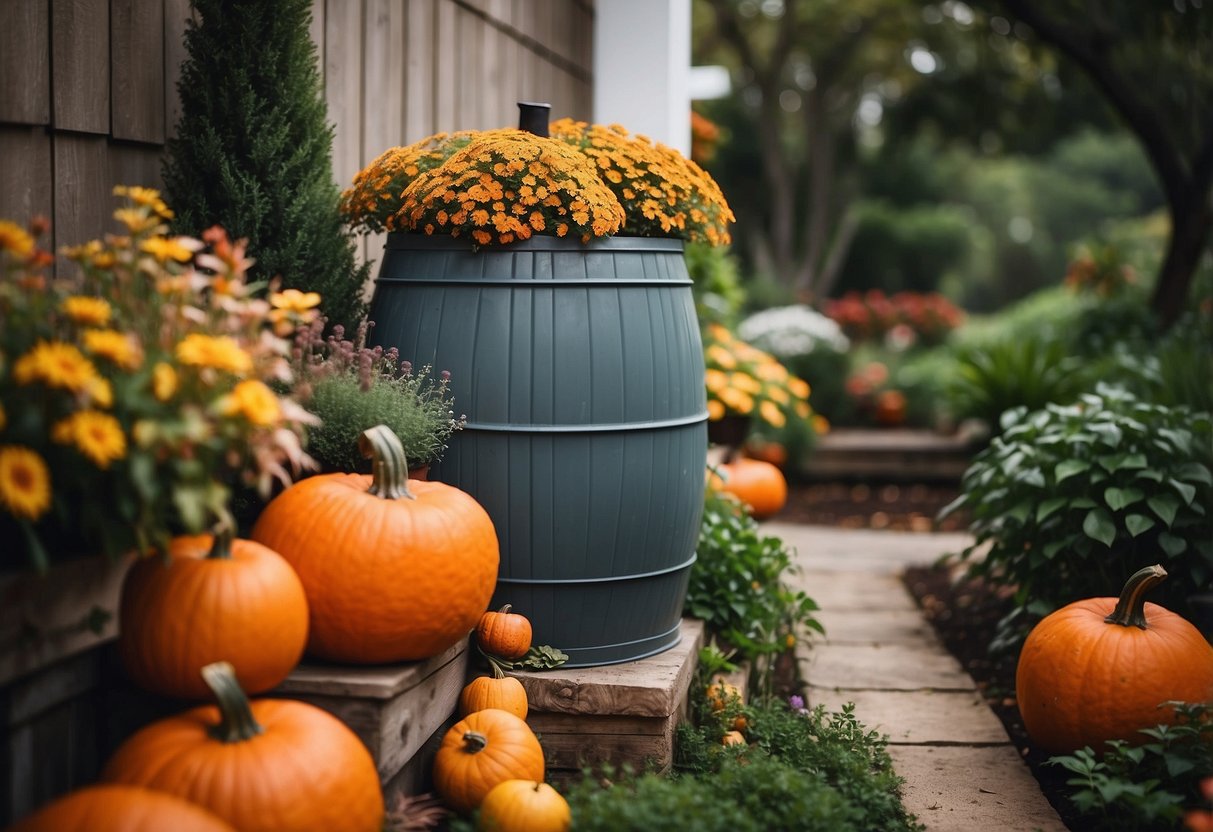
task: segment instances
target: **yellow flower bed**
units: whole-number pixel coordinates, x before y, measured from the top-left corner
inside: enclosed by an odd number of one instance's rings
[[[791,420],[799,420],[808,424],[814,433],[823,433],[829,428],[824,419],[814,413],[808,401],[811,391],[805,381],[790,374],[784,366],[771,355],[737,338],[730,330],[719,324],[709,324],[704,333],[705,357],[705,378],[709,419],[716,422],[728,415],[755,416],[771,428],[778,430],[785,428]]]

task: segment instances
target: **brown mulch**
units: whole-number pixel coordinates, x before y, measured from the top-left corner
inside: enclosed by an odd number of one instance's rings
[[[991,657],[987,648],[995,634],[998,623],[1012,608],[1011,592],[976,579],[964,579],[961,568],[933,566],[909,568],[903,579],[945,646],[969,673],[991,709],[1002,722],[1010,738],[1031,769],[1043,793],[1070,829],[1082,829],[1082,821],[1066,799],[1065,772],[1059,767],[1044,765],[1048,755],[1033,749],[1022,724],[1015,698],[1016,654]],[[788,504],[776,519],[783,521],[861,528],[922,532],[935,531],[964,531],[968,524],[963,510],[936,524],[935,514],[959,495],[956,485],[889,483],[865,484],[843,483],[804,483],[790,485]]]

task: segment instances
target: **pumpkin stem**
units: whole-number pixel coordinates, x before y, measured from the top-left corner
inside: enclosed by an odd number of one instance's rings
[[[487,737],[482,733],[475,731],[466,731],[462,737],[464,744],[463,750],[467,753],[475,754],[487,747],[488,743]]]
[[[508,614],[513,605],[507,603],[497,612],[500,614]]]
[[[203,667],[201,672],[206,683],[214,693],[221,715],[221,721],[207,730],[211,737],[225,743],[232,743],[246,741],[262,733],[264,729],[254,718],[248,698],[238,683],[233,666],[227,662],[216,662]]]
[[[368,493],[388,500],[405,499],[417,499],[408,488],[408,469],[403,447],[399,439],[391,429],[384,425],[378,425],[363,432],[359,438],[359,448],[363,455],[372,459],[372,481]]]
[[[232,559],[232,554],[231,548],[234,537],[234,531],[230,525],[222,524],[214,529],[212,535],[212,545],[206,557],[208,559]]]
[[[1132,575],[1125,584],[1114,611],[1104,619],[1106,623],[1128,627],[1132,625],[1147,630],[1147,622],[1144,612],[1145,594],[1168,576],[1162,565],[1157,564],[1142,569]]]

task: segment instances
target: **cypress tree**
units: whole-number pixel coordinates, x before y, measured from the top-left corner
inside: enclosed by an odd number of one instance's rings
[[[332,140],[314,46],[309,37],[310,0],[190,0],[196,16],[187,24],[185,42],[187,53],[178,87],[182,107],[175,138],[168,141],[163,171],[167,201],[176,213],[175,230],[195,236],[214,224],[222,225],[232,238],[249,238],[249,254],[257,260],[250,277],[256,279],[282,278],[282,286],[322,293],[322,309],[331,322],[353,326],[365,312],[362,293],[369,267],[356,265],[354,240],[347,233],[338,210],[339,191],[333,180],[330,156]]]

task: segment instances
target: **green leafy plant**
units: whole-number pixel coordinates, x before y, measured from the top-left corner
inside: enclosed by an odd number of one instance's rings
[[[1011,339],[961,352],[954,381],[949,393],[953,411],[958,418],[980,418],[993,427],[998,426],[1001,413],[1016,407],[1037,410],[1050,403],[1070,404],[1089,385],[1080,360],[1070,354],[1062,341],[1044,336]]]
[[[967,558],[989,545],[984,557],[971,559],[970,571],[1016,587],[1020,608],[1033,601],[1032,611],[1042,614],[1081,597],[1113,595],[1125,575],[1161,559],[1173,579],[1158,592],[1157,603],[1182,615],[1187,613],[1187,596],[1213,580],[1213,471],[1213,418],[1211,414],[1147,403],[1122,389],[1102,384],[1070,406],[1050,404],[1040,410],[1014,409],[1003,415],[1001,436],[977,456],[962,480],[963,494],[942,512],[942,517],[963,505],[970,513],[975,543],[961,554]]]
[[[1084,828],[1097,832],[1167,832],[1178,828],[1183,813],[1206,808],[1200,783],[1213,775],[1213,704],[1166,703],[1175,706],[1180,721],[1175,725],[1162,725],[1142,731],[1151,741],[1133,747],[1122,741],[1111,742],[1101,757],[1088,747],[1070,755],[1053,757],[1048,761],[1075,775],[1066,781],[1074,790],[1067,796],[1084,818]]]
[[[402,442],[409,465],[417,467],[439,460],[453,431],[461,429],[466,419],[455,416],[449,389],[449,373],[443,372],[438,380],[432,377],[428,366],[416,370],[409,361],[401,361],[396,350],[365,347],[369,322],[361,324],[352,342],[344,338],[344,328],[338,325],[326,339],[321,334],[325,323],[319,319],[296,335],[296,373],[312,388],[307,408],[322,420],[309,434],[309,452],[326,470],[369,473],[371,462],[360,453],[357,440],[363,431],[380,424],[387,425]]]
[[[790,588],[784,579],[793,569],[791,554],[780,538],[762,535],[757,523],[749,517],[735,498],[709,487],[705,500],[705,508],[697,549],[697,559],[692,569],[684,613],[704,620],[708,629],[736,649],[738,657],[752,661],[761,689],[768,680],[764,675],[775,655],[791,647],[805,628],[823,633],[822,625],[811,615],[819,607],[805,592]]]

